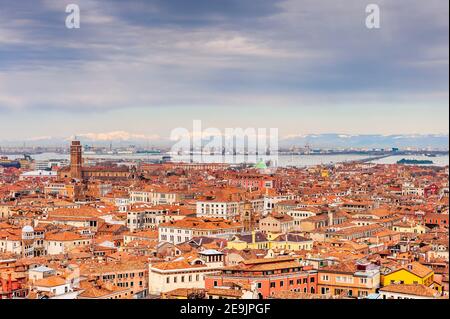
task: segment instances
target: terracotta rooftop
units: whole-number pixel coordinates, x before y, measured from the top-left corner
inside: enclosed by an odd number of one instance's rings
[[[382,292],[387,292],[403,294],[419,296],[426,297],[437,297],[441,294],[439,292],[431,288],[421,284],[392,284],[379,289]]]

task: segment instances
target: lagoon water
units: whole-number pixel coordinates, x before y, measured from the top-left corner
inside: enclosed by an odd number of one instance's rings
[[[371,157],[367,155],[353,154],[347,154],[331,155],[321,154],[319,155],[279,155],[277,160],[278,166],[287,167],[285,166],[306,167],[324,164],[325,165],[365,159]],[[259,160],[255,156],[235,155],[237,156],[228,155],[224,156],[220,155],[194,155],[193,162],[217,163],[221,163],[225,162],[230,163],[254,163]],[[382,164],[394,164],[403,158],[421,160],[431,160],[435,163],[431,166],[445,166],[449,165],[449,156],[445,155],[433,157],[420,156],[414,155],[400,155],[398,156],[390,156],[385,158],[374,160],[373,163]],[[106,159],[116,160],[120,159],[133,161],[134,160],[153,161],[162,159],[163,154],[133,154],[93,155],[83,155],[87,159]],[[38,160],[61,159],[69,160],[69,154],[45,153],[33,155],[32,158]],[[191,159],[189,155],[172,155],[172,161],[190,162]],[[20,157],[19,155],[1,155],[13,159]]]

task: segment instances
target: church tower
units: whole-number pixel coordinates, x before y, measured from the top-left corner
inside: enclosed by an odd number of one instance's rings
[[[71,177],[75,179],[82,179],[82,147],[80,141],[72,141],[70,149],[70,169]]]
[[[248,232],[254,230],[255,226],[255,214],[254,210],[250,201],[246,201],[243,206],[243,209],[241,213],[241,221],[244,227],[244,232]]]

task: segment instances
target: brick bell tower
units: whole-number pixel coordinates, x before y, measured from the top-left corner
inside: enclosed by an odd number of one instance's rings
[[[75,140],[71,142],[70,151],[70,168],[71,178],[78,179],[82,179],[82,147],[80,141]]]
[[[240,218],[242,223],[244,227],[244,231],[246,232],[251,231],[255,229],[255,225],[254,214],[255,214],[254,210],[250,201],[246,201],[243,206],[243,209]]]

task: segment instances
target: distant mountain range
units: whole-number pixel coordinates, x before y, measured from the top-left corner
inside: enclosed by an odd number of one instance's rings
[[[449,134],[407,135],[382,135],[378,134],[364,135],[359,135],[337,134],[332,133],[328,134],[314,134],[290,136],[279,139],[279,148],[304,147],[308,144],[310,148],[395,148],[420,148],[449,149]],[[94,146],[109,146],[111,143],[114,147],[134,145],[143,147],[147,146],[165,148],[169,147],[175,143],[167,138],[155,136],[150,136],[130,134],[118,134],[116,132],[113,134],[85,134],[78,137],[83,144]],[[0,147],[16,146],[39,147],[37,146],[47,147],[52,146],[56,147],[67,146],[71,138],[45,137],[38,137],[26,140],[0,140]]]
[[[304,146],[308,144],[312,148],[316,147],[321,148],[390,148],[394,147],[401,148],[428,148],[449,149],[449,135],[447,134],[437,135],[439,134],[421,135],[357,135],[335,134],[319,134],[317,135],[311,135],[293,136],[280,140],[279,147]]]

